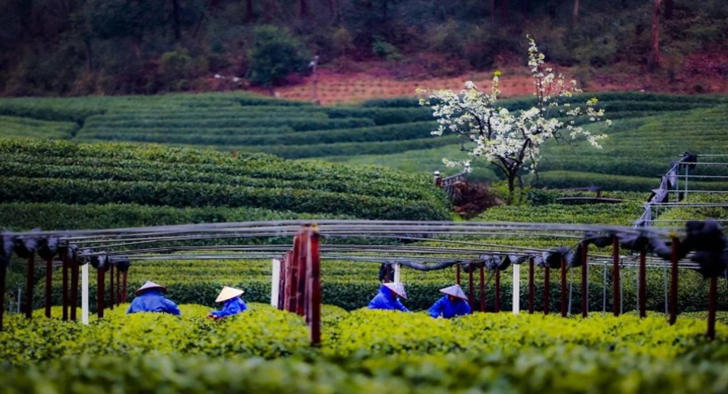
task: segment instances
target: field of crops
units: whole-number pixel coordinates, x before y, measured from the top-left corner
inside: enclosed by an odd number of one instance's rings
[[[669,326],[663,316],[641,320],[631,315],[617,318],[595,314],[586,319],[503,314],[478,314],[449,321],[432,319],[424,314],[361,310],[348,313],[334,307],[323,307],[323,343],[321,349],[309,348],[306,325],[301,317],[253,303],[251,311],[217,323],[203,317],[210,308],[183,304],[181,317],[156,314],[123,315],[125,308],[119,308],[87,326],[36,317],[30,322],[19,316],[11,317],[0,337],[0,377],[8,393],[45,391],[74,392],[104,391],[110,387],[127,392],[166,392],[182,390],[188,392],[233,391],[310,393],[329,392],[576,392],[613,392],[632,393],[661,391],[715,393],[728,391],[728,375],[725,370],[728,327],[719,322],[716,340],[709,342],[704,338],[705,320],[682,317],[675,326]]]
[[[413,99],[372,100],[357,106],[320,107],[301,102],[291,102],[239,93],[169,95],[149,97],[108,97],[28,99],[0,99],[0,137],[43,137],[81,142],[112,142],[159,143],[178,146],[207,147],[227,151],[265,152],[292,159],[317,158],[354,164],[380,164],[410,172],[453,171],[443,169],[441,158],[461,158],[460,146],[454,136],[432,137],[429,133],[435,125],[429,109],[418,107]],[[583,144],[555,144],[545,150],[546,160],[541,164],[542,175],[534,184],[555,187],[565,187],[597,184],[606,189],[633,190],[648,190],[654,187],[654,177],[683,151],[712,152],[724,137],[723,129],[728,122],[726,98],[717,96],[679,96],[632,93],[604,93],[599,96],[609,118],[616,121],[603,150],[592,152]],[[493,180],[500,175],[489,166],[477,165],[474,176],[479,179]],[[502,103],[512,109],[527,108],[529,99],[514,99]],[[642,160],[646,148],[651,151],[649,160]]]

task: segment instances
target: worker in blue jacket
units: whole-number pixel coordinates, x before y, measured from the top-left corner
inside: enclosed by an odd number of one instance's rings
[[[404,286],[400,283],[384,283],[380,288],[379,292],[371,301],[368,306],[369,309],[392,310],[397,310],[405,312],[409,312],[407,308],[396,298],[398,297],[407,298]]]
[[[224,307],[220,310],[213,311],[207,316],[216,320],[224,318],[224,317],[236,315],[245,311],[247,307],[241,297],[245,291],[225,286],[216,300],[216,302],[224,302]]]
[[[127,313],[128,314],[142,312],[147,312],[168,313],[174,315],[180,315],[180,310],[174,302],[166,298],[163,294],[167,292],[166,288],[153,282],[148,281],[134,293],[138,296],[132,301]]]
[[[449,319],[458,316],[467,315],[472,313],[472,311],[466,296],[460,286],[457,284],[440,290],[440,292],[446,294],[435,303],[428,311],[429,315],[434,318],[442,318]]]

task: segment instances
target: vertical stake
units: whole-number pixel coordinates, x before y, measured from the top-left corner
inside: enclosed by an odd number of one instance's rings
[[[534,258],[530,256],[529,261],[529,282],[528,286],[529,290],[528,289],[529,295],[529,313],[532,314],[534,313],[534,294],[535,290],[534,279]]]
[[[52,282],[53,262],[52,258],[46,260],[46,272],[45,295],[45,314],[46,318],[51,318],[51,305],[52,303],[51,298]]]
[[[115,294],[115,286],[114,279],[115,269],[114,264],[111,264],[107,258],[107,263],[110,264],[110,268],[109,289],[109,305],[111,310],[113,310],[116,302],[115,299],[116,299]]]
[[[543,301],[544,303],[543,310],[545,315],[549,314],[550,291],[550,269],[547,265],[545,268],[544,285]]]
[[[26,293],[25,310],[26,318],[30,319],[32,318],[33,298],[34,271],[34,254],[31,254],[27,261],[27,268],[26,289]]]
[[[88,325],[89,323],[89,277],[88,273],[89,269],[89,264],[87,263],[81,267],[81,281],[82,285],[81,308],[82,308],[81,313],[82,314],[81,319],[83,324]],[[77,259],[77,257],[74,252],[74,259]]]
[[[620,257],[619,240],[616,235],[613,238],[613,305],[613,312],[614,316],[620,316],[620,307],[621,303],[620,296]]]
[[[672,239],[671,264],[672,262],[671,271],[670,300],[670,311],[669,322],[672,326],[676,321],[677,313],[678,305],[677,307],[678,297],[678,255],[679,241],[676,237]]]
[[[581,246],[581,259],[582,263],[581,272],[582,276],[581,283],[581,313],[582,317],[587,317],[589,305],[588,304],[589,299],[588,282],[588,244],[582,241]]]
[[[122,299],[122,303],[125,303],[127,299],[127,271],[124,271],[122,277],[122,291],[121,295]]]
[[[5,303],[6,279],[7,266],[3,263],[4,264],[0,264],[0,332],[3,328],[3,320],[5,309]]]
[[[456,282],[459,286],[461,283],[461,268],[460,264],[456,264]]]
[[[472,265],[469,265],[469,292],[468,296],[469,300],[469,305],[472,307],[474,304],[474,291],[473,272]]]
[[[103,265],[98,267],[97,272],[97,315],[99,319],[103,318],[104,314],[104,308],[105,286],[105,274]]]
[[[712,341],[715,337],[716,312],[717,296],[717,277],[714,276],[709,279],[710,283],[709,291],[708,308],[708,318],[707,337]]]
[[[294,239],[294,243],[293,252],[290,262],[290,274],[287,279],[288,283],[288,306],[287,311],[296,313],[297,309],[296,298],[298,282],[297,277],[298,264],[300,247],[300,234],[297,233]]]
[[[497,313],[501,312],[500,311],[500,292],[501,294],[500,287],[500,269],[496,268],[495,275],[495,300],[494,305],[495,303],[494,310]]]
[[[76,253],[72,251],[70,256],[71,278],[70,305],[70,319],[73,321],[77,321],[78,288],[79,284],[79,266],[77,258]],[[67,259],[65,252],[63,259]]]
[[[639,308],[639,314],[641,318],[646,318],[646,251],[644,248],[640,253],[639,261],[638,286]]]
[[[299,243],[299,259],[297,262],[298,266],[297,275],[297,280],[298,284],[297,287],[295,312],[300,316],[305,316],[306,279],[306,265],[308,253],[309,240],[308,239],[308,231],[301,231],[299,237],[301,237],[301,241]]]
[[[511,267],[513,267],[513,276],[512,280],[513,284],[512,293],[512,311],[514,315],[520,313],[520,264],[515,264]]]
[[[561,316],[566,318],[567,314],[567,285],[566,266],[566,262],[564,257],[562,254],[561,261],[561,268],[560,272],[561,276],[561,288],[560,292],[561,304]]]
[[[308,238],[309,240],[308,256],[309,260],[310,274],[309,280],[311,284],[310,289],[310,306],[311,324],[310,328],[311,336],[311,345],[319,347],[321,343],[321,303],[322,299],[321,288],[320,243],[320,239],[316,224],[313,225]]]
[[[115,296],[116,306],[120,306],[122,296],[121,295],[121,270],[117,269],[119,268],[117,266],[116,273],[116,281]]]
[[[480,264],[479,270],[480,288],[480,312],[485,312],[486,308],[485,282],[484,269],[484,264]]]

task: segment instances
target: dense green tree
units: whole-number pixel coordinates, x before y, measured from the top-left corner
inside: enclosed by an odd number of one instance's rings
[[[299,41],[286,30],[275,26],[265,25],[257,27],[253,33],[253,43],[247,54],[249,64],[248,77],[252,83],[268,87],[273,94],[273,88],[282,82],[292,73],[304,70],[311,57]]]

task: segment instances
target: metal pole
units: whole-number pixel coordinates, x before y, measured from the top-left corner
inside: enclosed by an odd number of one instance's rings
[[[520,265],[513,265],[513,280],[512,278],[513,283],[512,296],[513,297],[512,302],[512,306],[513,314],[518,314],[520,311]]]
[[[561,276],[561,288],[560,292],[561,304],[561,317],[567,317],[567,286],[566,267],[566,263],[565,259],[562,254],[561,261],[561,268],[560,272]]]
[[[715,337],[716,312],[717,296],[717,277],[714,276],[709,279],[710,283],[709,291],[708,308],[708,318],[707,337],[712,341]]]
[[[397,283],[401,283],[401,265],[399,264],[394,264],[394,282]]]
[[[104,308],[105,286],[105,278],[104,267],[100,266],[97,270],[97,316],[100,320],[104,315]]]
[[[615,235],[613,238],[613,306],[613,312],[614,316],[620,316],[620,306],[621,302],[620,295],[620,271],[619,240]]]
[[[311,285],[310,299],[311,301],[310,309],[311,319],[311,346],[320,346],[321,342],[321,304],[322,298],[321,289],[320,242],[319,235],[317,230],[317,226],[313,225],[309,238],[309,244],[308,253],[310,261],[311,273],[310,277]]]
[[[77,257],[74,251],[70,257],[71,275],[71,281],[70,304],[70,317],[72,321],[77,321],[78,288],[79,282],[79,267]],[[65,253],[64,254],[64,258],[66,258]]]
[[[271,285],[271,289],[270,304],[274,307],[278,307],[279,290],[280,274],[280,261],[276,259],[272,259],[271,263],[272,265]]]
[[[501,295],[500,286],[500,278],[501,274],[500,269],[496,269],[495,274],[495,308],[494,308],[496,313],[500,312],[500,293]]]
[[[486,308],[485,282],[484,272],[484,268],[485,269],[483,264],[481,264],[479,268],[480,290],[480,312],[485,312]]]
[[[641,318],[646,318],[646,250],[643,249],[640,253],[638,287],[639,309],[639,313]]]
[[[529,297],[529,313],[532,314],[534,313],[534,294],[535,290],[534,281],[534,258],[530,256],[529,261],[529,281],[528,285],[529,291],[528,289]]]
[[[588,302],[589,298],[588,289],[588,244],[585,242],[581,242],[581,259],[582,263],[581,272],[582,276],[581,283],[581,313],[582,317],[587,317],[588,313]]]
[[[34,253],[27,259],[27,268],[26,289],[26,293],[25,310],[26,318],[30,319],[32,318],[33,298],[34,271]]]
[[[89,264],[85,264],[81,267],[82,297],[81,307],[82,321],[83,324],[88,325],[89,323],[89,275],[88,268]],[[73,258],[76,259],[75,253]]]
[[[672,265],[671,270],[670,302],[670,313],[669,322],[672,326],[676,321],[678,305],[677,306],[678,298],[678,259],[677,252],[678,254],[679,241],[677,238],[673,238],[672,246],[671,261]]]
[[[474,292],[473,273],[472,266],[468,267],[472,269],[469,270],[469,295],[468,293],[469,301],[469,305],[474,305]]]
[[[547,315],[549,314],[550,288],[550,267],[545,267],[544,287],[543,298],[544,303],[543,308],[544,314]]]
[[[46,272],[45,295],[45,314],[46,318],[51,318],[51,294],[52,282],[53,260],[48,258],[46,261]]]

